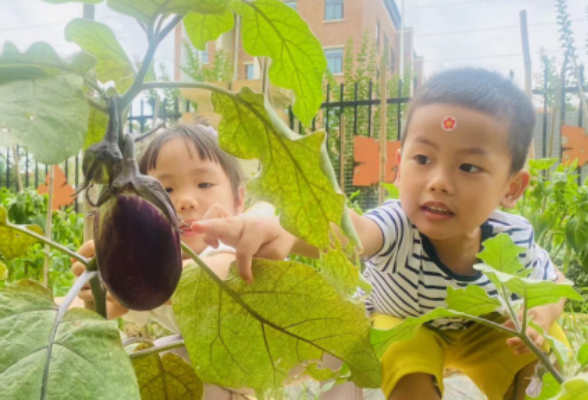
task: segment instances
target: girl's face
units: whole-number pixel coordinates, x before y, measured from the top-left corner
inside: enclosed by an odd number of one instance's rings
[[[197,150],[193,144],[181,138],[174,138],[164,144],[160,150],[157,158],[156,167],[148,172],[149,175],[159,180],[168,193],[178,214],[186,224],[201,220],[205,215],[208,219],[217,215],[206,215],[213,205],[213,209],[222,208],[232,215],[242,213],[243,205],[244,189],[240,188],[238,194],[234,193],[228,176],[219,163],[209,160],[201,159]],[[202,239],[202,236],[188,230],[182,234],[182,241],[192,248],[196,253],[201,253],[207,246]]]

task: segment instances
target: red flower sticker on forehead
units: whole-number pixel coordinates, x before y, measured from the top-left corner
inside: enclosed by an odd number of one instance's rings
[[[452,131],[456,128],[457,122],[455,118],[450,116],[448,117],[447,117],[443,120],[442,125],[443,130],[448,131]]]

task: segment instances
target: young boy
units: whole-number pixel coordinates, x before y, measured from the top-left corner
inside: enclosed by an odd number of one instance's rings
[[[509,234],[515,243],[526,250],[519,261],[527,268],[532,269],[531,278],[554,281],[564,278],[552,264],[546,252],[535,244],[532,227],[524,218],[497,211],[498,206],[513,207],[529,183],[529,173],[523,169],[532,137],[535,117],[532,104],[516,86],[498,74],[480,69],[464,68],[443,72],[429,79],[412,100],[402,143],[399,167],[400,201],[392,200],[363,216],[351,215],[363,246],[362,255],[366,262],[365,277],[372,283],[373,291],[365,303],[376,329],[390,329],[407,317],[422,315],[438,307],[444,307],[448,287],[459,288],[474,285],[481,287],[491,296],[497,297],[496,289],[486,277],[473,268],[483,241],[500,233]],[[421,329],[414,339],[392,344],[383,357],[383,391],[388,399],[439,400],[443,394],[443,367],[453,367],[463,370],[491,400],[525,398],[525,390],[537,360],[520,340],[483,326],[456,319],[435,320]],[[318,252],[281,228],[276,220],[234,217],[220,221],[212,220],[193,223],[192,230],[203,233],[208,244],[219,239],[237,249],[238,268],[244,279],[251,280],[251,256],[281,259],[291,252],[316,257]],[[549,331],[563,311],[563,302],[530,310],[535,322]],[[527,332],[537,345],[543,345],[543,338],[530,327]],[[512,321],[503,322],[511,327]]]
[[[216,137],[210,130],[200,124],[190,127],[180,125],[166,130],[157,136],[149,145],[139,163],[141,173],[152,176],[159,180],[168,193],[180,218],[188,224],[208,218],[222,218],[239,214],[243,211],[244,197],[244,176],[236,159],[221,150]],[[215,249],[210,248],[203,240],[202,235],[198,235],[189,229],[183,229],[181,240],[190,246],[219,277],[223,278],[227,277],[229,266],[235,260],[234,249],[225,246]],[[174,318],[172,306],[168,303],[150,311],[134,311],[126,309],[112,297],[107,295],[107,310],[109,319],[122,317],[143,326],[150,319],[156,321],[172,332],[179,334],[179,329]],[[227,400],[246,399],[242,394],[251,394],[253,391],[228,389],[212,385],[205,385],[205,400]],[[94,243],[90,240],[79,249],[79,253],[87,257],[94,257]],[[84,288],[79,296],[82,300],[91,301],[92,295],[89,288]],[[80,263],[75,263],[71,268],[77,277],[83,272],[84,266]],[[186,259],[185,264],[191,263],[192,259]]]

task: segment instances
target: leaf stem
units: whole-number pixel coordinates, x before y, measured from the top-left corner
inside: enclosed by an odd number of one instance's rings
[[[144,90],[145,85],[144,81],[150,67],[156,51],[160,43],[178,23],[182,20],[183,16],[181,15],[176,15],[161,31],[157,36],[151,39],[139,71],[138,72],[132,85],[122,97],[119,106],[121,111],[127,108],[139,93]]]
[[[538,358],[541,363],[545,366],[558,382],[558,383],[562,384],[565,380],[561,374],[550,361],[548,355],[536,346],[532,340],[527,337],[526,333],[515,335],[520,338],[523,342]]]
[[[45,237],[27,229],[20,226],[11,224],[7,224],[6,226],[11,229],[13,229],[35,238],[44,243],[54,248],[67,254],[83,264],[87,267],[89,262],[89,260],[64,246],[57,243]]]
[[[501,289],[503,298],[506,304],[509,311],[509,313],[514,324],[517,332],[521,333],[521,327],[520,322],[517,315],[514,310],[511,303],[510,298],[504,286],[502,286]]]
[[[185,346],[184,340],[178,340],[178,341],[170,343],[166,345],[155,347],[140,351],[132,353],[128,356],[132,359],[136,359],[159,353],[165,351]]]

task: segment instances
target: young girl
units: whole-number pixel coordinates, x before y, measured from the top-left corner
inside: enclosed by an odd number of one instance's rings
[[[210,218],[224,218],[242,213],[244,202],[244,176],[237,160],[220,149],[215,133],[211,128],[202,125],[188,126],[179,125],[165,130],[150,143],[139,163],[141,173],[151,176],[159,180],[168,193],[181,220],[187,224]],[[217,249],[208,246],[203,240],[203,235],[196,234],[189,228],[182,228],[182,241],[192,248],[216,274],[223,279],[227,276],[230,265],[235,260],[234,249],[221,244]],[[179,335],[180,332],[173,315],[173,310],[170,302],[150,311],[136,311],[128,310],[116,301],[112,296],[108,294],[107,301],[108,319],[122,317],[141,326],[145,325],[149,319],[156,321],[169,330]],[[253,391],[228,389],[205,384],[205,400],[227,400],[246,399],[245,395]],[[79,249],[79,253],[86,257],[94,257],[94,243],[90,240]],[[80,292],[79,297],[85,301],[92,301],[92,294],[88,287]],[[75,263],[72,267],[72,272],[78,277],[84,270],[82,263]],[[179,354],[188,359],[187,352],[183,349]],[[185,257],[184,265],[193,262]]]

